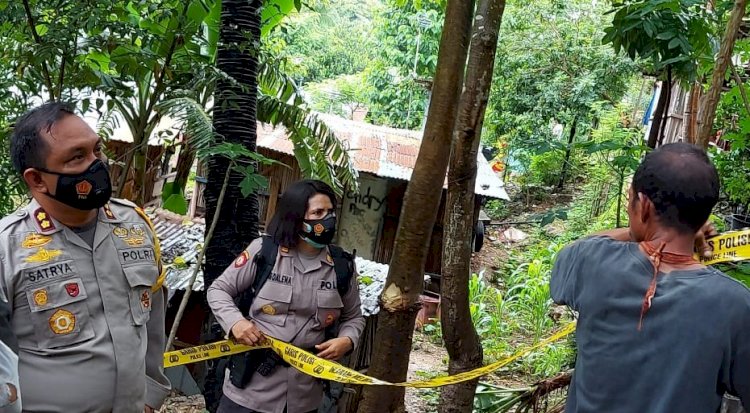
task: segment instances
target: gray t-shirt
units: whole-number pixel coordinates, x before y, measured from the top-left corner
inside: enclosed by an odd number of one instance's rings
[[[98,223],[96,219],[82,227],[71,227],[70,229],[73,231],[91,247],[93,247],[95,236],[96,228]]]
[[[653,266],[635,243],[626,243],[603,237],[592,237],[567,246],[559,253],[552,272],[550,291],[554,302],[567,305],[580,313],[576,333],[578,354],[565,412],[570,413],[687,413],[714,413],[719,411],[723,394],[728,392],[741,397],[745,406],[750,406],[750,289],[712,268],[661,273],[651,307],[644,318],[642,331],[637,330],[643,300],[653,274]]]

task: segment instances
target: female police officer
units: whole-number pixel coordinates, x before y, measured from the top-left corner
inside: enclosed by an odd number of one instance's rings
[[[331,243],[336,231],[336,198],[331,188],[321,181],[304,180],[292,184],[283,195],[268,229],[269,236],[256,239],[210,287],[207,294],[208,301],[221,327],[239,342],[254,345],[266,334],[299,347],[313,350],[324,359],[337,360],[354,348],[364,327],[356,276],[350,276],[348,288],[339,288]],[[270,351],[254,350],[241,366],[229,367],[252,370],[242,373],[232,370],[225,381],[218,413],[285,413],[315,412],[323,399],[323,386],[319,380],[304,374],[274,358]],[[256,258],[268,250],[262,243],[272,242],[278,251],[270,272],[261,286],[254,284],[260,263]],[[246,319],[235,300],[252,288],[256,286]],[[338,334],[333,338],[326,337],[326,329],[335,323],[338,327]]]

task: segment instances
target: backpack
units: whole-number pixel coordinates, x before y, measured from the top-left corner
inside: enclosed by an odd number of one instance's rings
[[[283,363],[275,352],[269,349],[258,349],[230,356],[228,361],[231,381],[236,388],[245,388],[256,371],[265,376],[271,372],[277,363]],[[250,288],[246,290],[239,296],[235,300],[236,305],[243,315],[247,317],[255,297],[268,279],[275,265],[279,247],[269,235],[262,235],[261,251],[253,258],[256,270],[255,278]],[[340,247],[333,245],[329,245],[329,252],[334,262],[338,293],[342,298],[349,290],[351,280],[354,274],[354,255],[347,252]],[[327,340],[338,336],[339,325],[338,320],[325,330],[325,339]]]

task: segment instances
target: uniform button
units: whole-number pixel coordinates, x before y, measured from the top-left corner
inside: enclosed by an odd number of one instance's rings
[[[17,212],[17,215],[20,217],[26,216],[27,214],[28,213],[24,210],[21,210]]]

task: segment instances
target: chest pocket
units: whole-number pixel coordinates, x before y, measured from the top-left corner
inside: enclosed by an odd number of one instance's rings
[[[270,281],[265,283],[258,293],[253,303],[254,311],[253,317],[258,320],[280,326],[284,326],[287,318],[292,297],[293,289],[292,285],[286,285]]]
[[[152,293],[151,289],[157,278],[158,269],[156,265],[145,264],[122,268],[130,286],[129,293],[129,302],[134,326],[143,326],[149,321],[152,304]]]
[[[39,348],[59,348],[74,345],[91,339],[95,336],[90,320],[90,315],[86,302],[87,294],[81,278],[71,278],[51,284],[29,287],[25,291],[29,304],[34,331]]]
[[[337,289],[331,290],[317,290],[317,321],[322,328],[325,328],[333,324],[340,316],[344,305]]]

